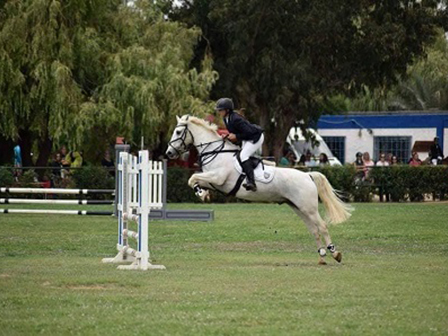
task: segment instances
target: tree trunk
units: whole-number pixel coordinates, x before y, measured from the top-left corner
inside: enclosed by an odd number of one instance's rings
[[[44,139],[42,139],[39,143],[38,149],[39,151],[39,155],[36,161],[36,166],[41,167],[48,166],[48,162],[51,155],[52,147],[53,144],[51,139],[50,139],[47,134]],[[38,169],[37,173],[40,179],[42,179],[43,175],[45,174],[45,170]]]
[[[5,137],[0,136],[0,165],[12,165],[14,153],[13,152],[14,147],[14,143],[12,140],[4,138]]]
[[[30,131],[21,129],[19,132],[19,137],[18,144],[20,145],[21,149],[22,161],[22,165],[25,167],[30,167],[34,165],[31,154],[32,152],[32,135]]]

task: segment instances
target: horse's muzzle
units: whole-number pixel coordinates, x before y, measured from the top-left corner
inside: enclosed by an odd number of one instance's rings
[[[175,151],[172,147],[168,147],[168,148],[165,154],[166,154],[166,155],[169,159],[173,159],[177,158],[178,154],[177,151]]]

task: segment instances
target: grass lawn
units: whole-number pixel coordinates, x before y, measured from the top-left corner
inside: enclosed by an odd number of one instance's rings
[[[150,249],[153,262],[165,265],[168,270],[141,272],[117,270],[115,265],[101,264],[101,258],[115,255],[116,223],[113,218],[45,215],[0,215],[0,335],[64,335],[68,334],[91,335],[271,335],[425,335],[448,334],[448,204],[357,204],[352,218],[348,222],[329,228],[333,241],[344,256],[341,265],[327,256],[328,266],[317,266],[317,247],[304,225],[287,206],[252,204],[197,205],[181,204],[171,206],[177,208],[214,208],[216,220],[211,223],[174,222],[151,222],[150,227]]]

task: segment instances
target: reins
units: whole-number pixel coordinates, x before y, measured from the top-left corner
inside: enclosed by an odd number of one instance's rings
[[[200,168],[201,168],[211,163],[219,154],[226,153],[236,153],[240,151],[238,149],[228,150],[224,149],[226,142],[226,138],[221,139],[206,143],[202,143],[194,147],[199,148],[205,146],[203,153],[199,153],[199,164]],[[183,125],[179,125],[175,127],[183,127],[186,129],[180,137],[169,142],[169,144],[177,153],[179,155],[183,154],[189,150],[189,146],[185,142],[187,134],[187,130],[190,135],[192,139],[192,143],[194,144],[194,137],[192,133],[189,129],[187,124]],[[176,142],[180,140],[183,147],[183,152],[171,145]],[[207,148],[211,145],[219,142],[223,142],[218,147],[214,149],[207,152]]]

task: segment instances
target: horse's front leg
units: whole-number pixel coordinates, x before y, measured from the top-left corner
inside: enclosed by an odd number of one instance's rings
[[[197,173],[192,175],[189,180],[188,183],[189,186],[194,189],[196,195],[204,202],[210,199],[210,195],[208,190],[204,190],[201,188],[211,188],[210,184],[216,185],[218,186],[224,184],[227,176],[219,172],[214,171],[214,172],[210,171],[210,172]]]

